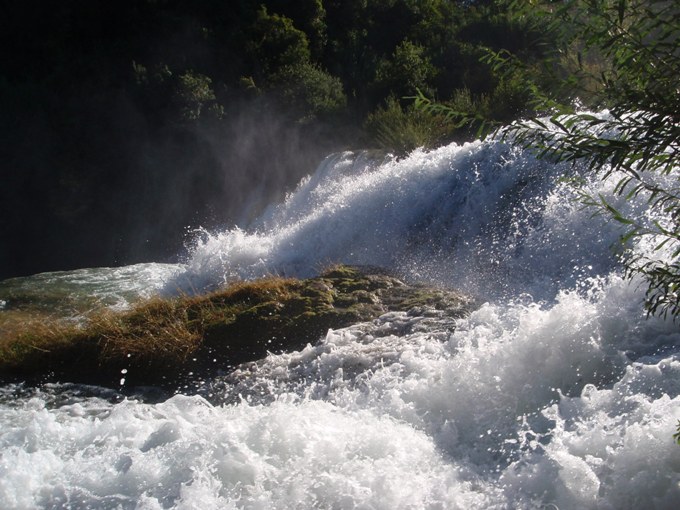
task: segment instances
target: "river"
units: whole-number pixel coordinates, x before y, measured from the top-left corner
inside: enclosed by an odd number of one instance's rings
[[[0,508],[249,509],[580,509],[675,508],[680,498],[680,447],[672,440],[680,414],[680,328],[670,320],[647,316],[643,308],[644,282],[624,277],[618,242],[622,229],[577,203],[575,186],[562,178],[568,167],[535,160],[529,152],[494,139],[419,151],[402,159],[366,152],[332,154],[280,204],[274,204],[249,228],[195,233],[188,259],[177,265],[153,264],[46,274],[0,282],[0,306],[10,306],[9,289],[43,306],[125,306],[139,296],[200,291],[234,280],[271,274],[306,277],[335,262],[383,267],[405,280],[455,288],[476,297],[482,305],[468,317],[454,321],[423,310],[389,313],[376,320],[333,331],[301,351],[270,356],[228,380],[216,379],[198,394],[178,394],[160,403],[122,396],[113,390],[58,383],[37,388],[9,384],[0,390]],[[578,169],[586,191],[606,197],[618,209],[643,221],[652,221],[644,200],[626,201],[612,194],[617,176],[606,183]],[[665,257],[642,238],[626,246],[637,253]]]

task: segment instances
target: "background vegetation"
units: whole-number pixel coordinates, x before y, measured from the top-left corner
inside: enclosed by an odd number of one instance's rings
[[[525,76],[506,73],[479,59],[490,52],[511,51],[539,75],[540,62],[552,51],[542,26],[504,1],[402,0],[204,0],[195,3],[176,0],[69,0],[48,3],[30,0],[6,4],[0,19],[0,217],[0,278],[58,269],[169,259],[177,255],[189,226],[222,227],[245,222],[272,200],[280,197],[328,153],[343,148],[376,147],[399,152],[474,135],[469,126],[446,123],[444,116],[415,110],[407,97],[422,93],[491,119],[507,121],[531,109]]]

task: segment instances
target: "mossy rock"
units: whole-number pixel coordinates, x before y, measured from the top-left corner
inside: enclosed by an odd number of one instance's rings
[[[303,280],[273,278],[238,284],[207,295],[165,300],[157,298],[120,314],[106,313],[81,329],[69,328],[51,337],[44,332],[38,345],[23,340],[28,337],[0,338],[0,380],[25,380],[33,383],[52,381],[85,383],[118,388],[124,378],[126,387],[141,386],[159,386],[174,392],[197,379],[205,379],[243,363],[263,358],[266,354],[298,350],[323,338],[329,329],[338,329],[358,322],[372,320],[387,312],[429,308],[454,316],[463,316],[475,306],[471,299],[452,291],[423,286],[406,285],[396,278],[374,268],[335,266],[315,278]]]

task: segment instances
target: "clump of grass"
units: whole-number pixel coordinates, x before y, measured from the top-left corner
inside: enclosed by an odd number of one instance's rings
[[[115,359],[130,355],[138,359],[160,359],[181,362],[198,349],[202,341],[206,325],[221,321],[226,321],[253,306],[264,301],[282,301],[290,298],[298,281],[279,278],[268,278],[251,282],[237,282],[226,288],[208,294],[167,299],[156,297],[140,303],[127,312],[119,313],[107,311],[92,318],[84,333],[101,344],[101,359]]]
[[[146,366],[179,366],[199,349],[208,325],[233,320],[236,315],[264,302],[275,302],[289,300],[300,285],[299,281],[273,277],[251,282],[238,282],[226,288],[208,294],[170,298],[155,297],[139,303],[123,312],[106,309],[91,313],[85,320],[79,323],[35,310],[8,310],[0,313],[0,373],[30,374],[47,370],[54,370],[56,365],[72,368],[77,363],[91,371],[103,366],[119,365],[123,362]]]
[[[86,328],[85,334],[100,345],[100,360],[120,359],[129,355],[141,359],[154,357],[182,361],[197,348],[201,338],[200,331],[189,324],[184,299],[171,299],[153,298],[136,306],[128,312],[120,313],[105,311],[92,318]]]
[[[28,311],[19,309],[0,312],[0,369],[11,368],[29,363],[33,359],[43,357],[55,350],[59,350],[71,345],[79,340],[82,334],[82,328],[75,323],[55,316],[48,313],[34,310]]]
[[[385,105],[378,108],[367,117],[364,127],[371,140],[377,147],[394,153],[399,156],[404,156],[419,147],[433,148],[451,139],[454,131],[452,124],[442,115],[416,108],[412,105],[402,107],[401,102],[392,96],[386,100]]]

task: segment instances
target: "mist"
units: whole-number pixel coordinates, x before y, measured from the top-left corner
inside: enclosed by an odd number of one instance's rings
[[[115,114],[94,138],[107,134],[109,150],[80,155],[81,168],[55,167],[60,163],[56,148],[60,146],[59,134],[48,129],[36,130],[34,123],[25,123],[24,131],[31,131],[35,147],[15,154],[13,160],[23,167],[22,174],[12,179],[3,179],[3,239],[8,240],[0,248],[0,277],[85,267],[122,265],[146,261],[174,261],[182,257],[183,247],[190,240],[193,229],[202,228],[213,231],[237,225],[244,227],[269,204],[281,199],[303,176],[313,171],[326,153],[339,149],[341,144],[324,135],[322,125],[293,123],[284,113],[264,108],[260,101],[240,102],[229,109],[229,117],[226,122],[193,126],[178,133],[153,132],[146,119],[124,98],[117,98]]]
[[[257,64],[243,47],[248,35],[234,36],[230,27],[250,27],[258,7],[250,4],[241,12],[217,3],[198,8],[188,17],[183,6],[171,4],[111,5],[105,2],[84,3],[72,0],[55,6],[48,21],[35,16],[37,1],[10,8],[2,25],[3,75],[0,87],[0,278],[85,267],[115,266],[147,261],[172,262],[180,258],[195,229],[219,230],[236,225],[244,226],[268,204],[278,200],[329,153],[346,145],[337,132],[338,120],[307,118],[287,105],[272,87],[245,91],[238,80],[257,71]],[[185,75],[204,80],[194,90],[181,90]],[[186,107],[206,107],[200,115],[186,116]],[[217,27],[213,39],[206,39],[203,27]],[[219,116],[207,112],[210,106],[220,107]],[[191,94],[203,94],[198,104]]]

